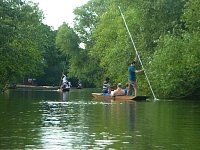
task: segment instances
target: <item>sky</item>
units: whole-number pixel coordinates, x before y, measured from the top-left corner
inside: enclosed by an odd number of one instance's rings
[[[75,16],[74,17],[73,11],[75,8],[83,5],[87,3],[90,0],[31,0],[35,3],[39,3],[39,8],[43,11],[45,18],[43,21],[43,23],[53,27],[55,29],[59,29],[57,28],[63,24],[63,22],[64,22],[68,23],[72,28],[73,24],[73,20]]]

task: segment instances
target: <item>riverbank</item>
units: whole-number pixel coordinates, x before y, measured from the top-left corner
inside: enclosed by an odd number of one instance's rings
[[[12,88],[17,89],[15,88],[20,88],[33,89],[47,89],[52,90],[59,89],[59,86],[40,86],[26,85],[16,85]]]

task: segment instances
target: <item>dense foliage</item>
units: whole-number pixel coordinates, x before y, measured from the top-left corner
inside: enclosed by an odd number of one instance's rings
[[[31,6],[21,1],[8,1],[4,0],[0,2],[0,11],[1,9],[0,16],[1,20],[0,27],[1,32],[0,62],[0,73],[1,79],[0,84],[3,85],[7,83],[15,80],[19,77],[22,77],[28,74],[37,74],[41,72],[40,65],[42,65],[41,56],[41,52],[38,50],[40,45],[39,41],[41,41],[37,35],[39,27],[40,26],[42,17],[41,14],[36,6]]]
[[[113,84],[120,82],[125,84],[127,80],[127,67],[129,62],[137,57],[134,50],[118,8],[120,6],[126,19],[126,21],[141,58],[144,65],[145,71],[149,78],[154,91],[158,97],[191,97],[198,94],[196,94],[199,88],[200,73],[199,44],[199,20],[200,18],[198,9],[199,5],[199,1],[195,0],[177,0],[149,1],[143,0],[137,1],[133,0],[129,0],[125,2],[105,0],[99,4],[100,0],[91,0],[85,6],[77,8],[74,12],[77,16],[75,22],[75,29],[83,40],[89,55],[96,58],[99,63],[98,67],[100,74],[97,74],[96,79],[101,75],[100,82],[107,76],[111,77]],[[141,91],[150,93],[149,87],[144,76],[138,76],[139,84]],[[138,69],[141,68],[140,64],[137,65]],[[101,82],[95,83],[101,85]]]
[[[0,45],[0,74],[1,78],[0,85],[4,85],[25,77],[36,77],[39,85],[58,85],[61,73],[64,72],[76,83],[80,79],[86,86],[90,87],[94,85],[101,86],[102,82],[106,77],[110,77],[113,85],[121,81],[124,85],[127,81],[127,68],[131,60],[138,59],[124,24],[119,8],[119,5],[125,17],[128,26],[144,66],[145,71],[149,79],[156,96],[160,98],[165,97],[181,98],[190,97],[196,98],[200,97],[198,93],[200,82],[200,52],[199,48],[200,38],[200,15],[199,10],[200,2],[197,0],[156,0],[152,1],[146,0],[128,0],[124,1],[116,0],[91,0],[86,4],[74,10],[75,17],[73,28],[64,22],[57,31],[53,31],[49,26],[45,25],[41,22],[43,18],[42,13],[35,4],[18,0],[4,0],[0,2],[0,13],[1,21],[0,28],[1,32],[0,36],[1,40]],[[144,75],[138,75],[138,80],[140,93],[151,95],[151,91]],[[137,69],[141,69],[141,64],[137,63]],[[84,44],[84,47],[79,46]]]
[[[56,49],[55,44],[55,40],[56,32],[52,30],[49,26],[43,24],[42,22],[43,16],[37,5],[30,2],[26,2],[21,0],[2,0],[0,3],[0,32],[1,30],[0,39],[0,89],[4,88],[6,84],[16,83],[20,83],[28,78],[38,78],[39,84],[50,84],[59,83],[60,75],[58,76],[58,71],[60,59],[59,53]],[[48,79],[44,76],[48,73]],[[60,70],[59,74],[61,74]]]

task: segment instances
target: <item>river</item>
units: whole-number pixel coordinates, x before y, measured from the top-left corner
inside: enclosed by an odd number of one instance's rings
[[[101,150],[105,149],[114,150],[199,150],[200,146],[200,101],[184,100],[167,100],[165,99],[153,102],[140,102],[95,100],[90,93],[100,91],[100,89],[71,89],[71,91],[64,94],[55,90],[33,90],[17,89],[8,91],[0,96],[0,149],[30,149],[83,150]]]

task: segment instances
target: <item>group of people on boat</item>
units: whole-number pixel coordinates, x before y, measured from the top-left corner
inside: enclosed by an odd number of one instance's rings
[[[133,89],[134,91],[134,96],[138,96],[138,86],[136,78],[136,73],[143,74],[141,73],[145,73],[144,72],[143,68],[142,70],[136,70],[135,66],[136,62],[137,61],[132,61],[128,67],[128,82],[126,84],[126,88],[123,89],[123,87],[121,83],[119,83],[118,82],[117,87],[114,91],[112,88],[110,83],[110,79],[107,77],[103,83],[103,89],[102,91],[103,95],[119,96],[126,95],[133,95]],[[64,91],[65,90],[69,90],[72,85],[71,86],[71,82],[68,81],[66,75],[63,73],[61,78],[62,82],[62,84],[60,88]],[[80,81],[79,81],[77,89],[78,88],[82,88],[82,85]]]
[[[61,83],[60,89],[63,91],[69,91],[69,90],[72,85],[70,81],[69,82],[67,77],[63,72],[62,74],[62,78],[61,76],[62,85]],[[80,80],[79,79],[77,89],[82,89],[82,84]]]
[[[103,83],[103,89],[102,91],[103,95],[118,96],[128,95],[132,95],[133,94],[133,90],[134,88],[134,93],[135,95],[133,96],[138,96],[138,86],[136,78],[136,73],[143,74],[141,73],[145,73],[144,72],[143,68],[142,70],[136,70],[135,66],[136,62],[137,61],[132,61],[130,65],[128,67],[128,81],[126,85],[126,88],[123,89],[122,84],[120,83],[117,84],[117,88],[114,90],[112,90],[110,82],[110,79],[107,77]]]
[[[114,91],[112,88],[110,84],[110,79],[108,78],[107,77],[103,84],[103,91],[102,89],[103,95],[107,96],[111,95],[112,96],[122,96],[127,94],[127,90],[126,89],[122,89],[122,84],[120,83],[117,84],[117,87]]]

